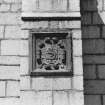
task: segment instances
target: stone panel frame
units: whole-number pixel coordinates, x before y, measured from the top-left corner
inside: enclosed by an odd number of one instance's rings
[[[29,56],[30,54],[29,60],[30,62],[29,63],[30,75],[33,76],[49,76],[47,77],[51,76],[49,77],[56,76],[72,76],[73,74],[73,49],[72,45],[73,47],[72,37],[72,33],[71,31],[57,30],[46,30],[37,32],[33,29],[28,32],[30,33],[29,40]],[[42,70],[43,71],[38,71],[35,66],[36,60],[35,54],[32,54],[36,52],[35,46],[33,46],[34,44],[32,43],[34,43],[36,39],[36,35],[39,34],[46,34],[44,33],[49,34],[58,34],[56,33],[63,35],[61,34],[65,34],[67,37],[67,34],[70,38],[70,45],[68,45],[69,50],[68,51],[67,50],[68,54],[66,58],[68,58],[67,61],[68,62],[69,62],[67,66],[67,72],[66,70],[64,71],[55,70],[49,71],[50,70],[46,71]]]

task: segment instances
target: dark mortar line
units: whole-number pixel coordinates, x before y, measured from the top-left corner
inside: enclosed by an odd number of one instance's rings
[[[96,73],[96,79],[99,79],[99,74],[98,69],[98,65],[96,63],[96,69],[95,67]]]
[[[103,100],[103,95],[101,95],[100,99],[101,97],[101,105],[104,105]]]

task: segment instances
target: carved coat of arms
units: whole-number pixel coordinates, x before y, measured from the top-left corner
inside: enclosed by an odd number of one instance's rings
[[[65,69],[66,65],[66,53],[65,46],[63,40],[59,39],[57,38],[59,37],[45,37],[43,40],[38,46],[39,47],[37,59],[37,64],[38,64],[40,69],[49,70],[60,70]]]

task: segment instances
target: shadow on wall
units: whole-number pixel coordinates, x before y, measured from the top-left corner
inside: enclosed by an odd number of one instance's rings
[[[83,61],[84,67],[84,83],[85,101],[85,105],[105,105],[105,0],[81,0],[81,6],[82,24],[82,29],[83,47]]]

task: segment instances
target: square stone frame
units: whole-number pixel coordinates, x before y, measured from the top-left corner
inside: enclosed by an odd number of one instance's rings
[[[52,77],[57,76],[55,77],[59,76],[57,77],[61,76],[65,77],[66,76],[73,76],[73,44],[72,39],[73,41],[72,36],[72,32],[71,31],[57,30],[48,30],[44,31],[46,30],[42,31],[36,31],[33,29],[29,31],[30,34],[29,39],[29,70],[30,76],[34,77],[41,76],[47,77],[51,77],[54,76]],[[44,33],[52,33],[56,34],[57,33],[62,34],[66,34],[70,36],[71,41],[71,45],[69,46],[71,46],[69,50],[72,50],[70,51],[71,57],[70,61],[71,59],[71,67],[69,71],[61,71],[57,70],[59,71],[53,70],[52,72],[50,71],[40,71],[40,72],[37,70],[35,71],[36,68],[33,66],[36,66],[32,64],[35,63],[35,58],[33,58],[33,52],[35,52],[35,48],[34,50],[32,46],[33,46],[33,42],[34,38],[33,40],[33,34],[43,34]]]

